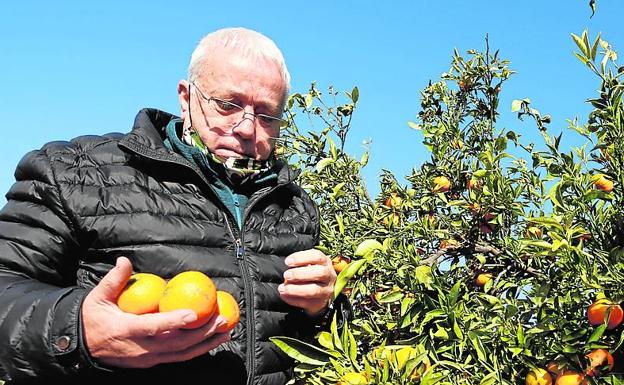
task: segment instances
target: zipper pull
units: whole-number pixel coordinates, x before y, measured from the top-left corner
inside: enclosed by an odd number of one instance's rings
[[[236,241],[236,253],[237,259],[243,259],[245,251],[245,249],[242,245],[241,240],[237,238]]]

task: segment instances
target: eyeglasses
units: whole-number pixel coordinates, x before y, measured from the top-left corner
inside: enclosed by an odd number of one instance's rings
[[[235,103],[225,100],[213,97],[206,96],[203,92],[193,81],[189,83],[194,86],[201,98],[212,105],[214,110],[222,117],[229,119],[232,126],[239,124],[248,114],[254,118],[254,122],[257,120],[263,128],[269,128],[278,129],[287,124],[287,120],[275,116],[264,114],[259,114],[248,112],[241,106]]]

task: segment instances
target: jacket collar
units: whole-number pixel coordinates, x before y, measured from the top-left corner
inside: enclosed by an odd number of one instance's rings
[[[145,153],[149,153],[153,158],[171,161],[177,158],[187,163],[186,159],[179,155],[171,151],[165,146],[164,141],[166,137],[166,128],[169,122],[174,119],[179,119],[174,115],[157,109],[145,108],[139,111],[135,118],[131,133],[126,134],[121,140],[120,144],[129,149],[139,147],[142,151],[138,154]],[[298,170],[292,170],[283,160],[278,159],[274,165],[278,178],[277,184],[281,185],[293,182],[300,173]]]

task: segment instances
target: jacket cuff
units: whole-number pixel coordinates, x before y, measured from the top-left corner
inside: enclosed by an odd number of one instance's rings
[[[51,331],[50,338],[52,349],[58,362],[68,374],[85,374],[88,372],[100,370],[110,372],[111,370],[102,367],[97,364],[90,355],[86,346],[82,322],[82,304],[88,292],[86,289],[74,289],[70,293],[59,302],[55,310],[55,314]]]

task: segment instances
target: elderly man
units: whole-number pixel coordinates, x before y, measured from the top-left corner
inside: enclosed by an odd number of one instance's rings
[[[319,240],[319,214],[312,200],[294,182],[295,175],[273,152],[289,87],[289,75],[280,51],[270,39],[256,32],[240,28],[220,30],[205,37],[192,54],[188,79],[178,83],[181,118],[151,108],[139,111],[131,133],[80,137],[68,142],[54,142],[26,155],[16,169],[16,182],[7,195],[8,202],[0,214],[0,364],[9,383],[154,383],[285,384],[292,375],[292,362],[268,339],[274,335],[309,336],[328,310],[336,277],[328,257],[313,248]],[[151,272],[167,279],[188,270],[199,270],[212,277],[218,289],[233,293],[241,309],[241,321],[231,333],[214,332],[224,319],[217,315],[199,329],[183,329],[198,316],[191,310],[139,315],[121,312],[115,301],[133,272]]]

